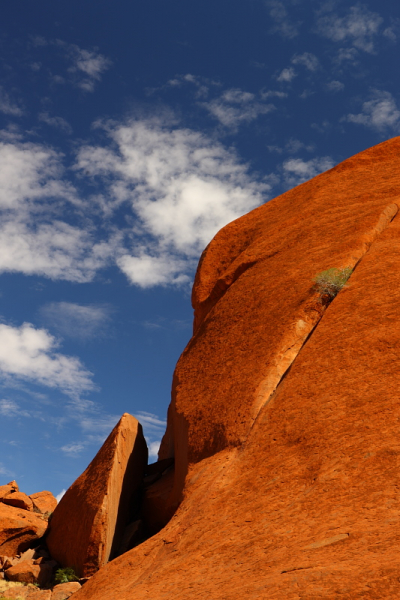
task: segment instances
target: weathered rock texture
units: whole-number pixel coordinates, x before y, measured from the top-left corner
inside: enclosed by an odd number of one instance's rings
[[[51,492],[47,491],[43,491],[30,495],[29,497],[33,503],[33,510],[42,514],[51,514],[55,509],[57,505],[57,500]]]
[[[170,510],[181,503],[175,515],[158,534],[104,567],[74,596],[74,600],[160,600],[167,597],[177,600],[223,600],[376,599],[400,597],[400,217],[396,217],[400,196],[400,137],[361,153],[230,224],[217,234],[202,256],[193,291],[195,331],[176,368],[167,428],[159,458],[175,457],[174,486],[167,503]],[[312,288],[313,276],[328,267],[356,267],[347,287],[327,306]]]
[[[26,510],[7,505],[0,501],[0,555],[13,557],[19,553],[27,549],[30,545],[43,536],[47,528],[47,522],[40,516]]]
[[[147,447],[143,435],[141,426],[133,416],[125,413],[113,430],[94,459],[85,471],[67,491],[53,513],[46,542],[52,557],[65,567],[73,567],[78,575],[82,577],[90,576],[109,560],[118,549],[135,500],[135,496],[142,480],[147,461]]]

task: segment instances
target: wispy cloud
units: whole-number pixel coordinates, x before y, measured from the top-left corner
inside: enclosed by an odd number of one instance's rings
[[[65,393],[74,397],[80,394],[94,389],[92,378],[92,373],[86,370],[78,358],[64,355],[56,352],[57,344],[56,339],[43,329],[37,329],[29,323],[25,323],[19,327],[15,327],[0,323],[0,377],[4,379],[11,378],[59,389]],[[13,411],[16,406],[12,403],[4,405],[4,410]]]
[[[236,130],[241,123],[248,123],[258,118],[260,115],[269,113],[275,109],[274,104],[264,104],[263,98],[257,99],[257,95],[238,89],[229,89],[223,93],[220,97],[215,98],[208,102],[203,102],[202,106],[208,110],[211,115],[215,118],[223,125]]]
[[[0,399],[0,415],[6,417],[21,417],[19,416],[29,417],[31,416],[29,412],[20,408],[20,407],[15,401],[7,399]]]
[[[66,60],[69,65],[66,71],[52,75],[52,82],[58,84],[72,84],[77,87],[86,92],[93,92],[95,88],[96,84],[100,82],[103,75],[112,65],[112,61],[108,58],[100,53],[97,47],[89,49],[82,48],[75,44],[72,44],[59,39],[46,39],[41,36],[33,36],[31,39],[31,45],[39,49],[48,46],[59,49],[62,57]],[[41,66],[40,62],[35,61],[33,70],[39,70]]]
[[[124,123],[109,122],[102,125],[113,142],[107,146],[83,146],[78,153],[76,169],[99,179],[108,191],[104,201],[110,211],[124,203],[129,203],[135,217],[135,223],[132,231],[131,250],[123,252],[116,262],[131,282],[142,287],[157,285],[181,285],[189,282],[192,270],[200,253],[214,235],[222,226],[261,203],[269,187],[249,175],[247,168],[233,151],[225,148],[218,142],[199,132],[178,127],[161,118],[154,119],[131,120]]]
[[[72,129],[68,122],[64,118],[57,116],[50,116],[48,112],[43,112],[38,115],[39,121],[43,122],[48,125],[56,128],[70,134],[72,133]]]
[[[318,17],[316,30],[320,35],[340,44],[347,43],[362,51],[369,53],[374,53],[376,37],[380,32],[383,21],[383,18],[377,13],[370,11],[364,4],[356,4],[348,9],[343,17],[335,12],[331,12]]]
[[[75,458],[79,457],[81,453],[85,448],[85,444],[78,442],[72,442],[70,443],[65,445],[60,448],[61,451],[65,454],[70,457]]]
[[[135,416],[142,425],[145,437],[147,442],[149,453],[149,458],[155,458],[157,457],[162,437],[165,431],[166,425],[166,420],[162,419],[156,415],[143,411],[142,411],[135,414]]]
[[[337,80],[332,80],[326,84],[326,87],[329,91],[336,92],[342,91],[344,88],[345,87],[343,83]]]
[[[266,5],[268,9],[270,17],[274,25],[270,28],[270,33],[278,33],[285,38],[292,39],[299,34],[299,28],[301,24],[291,18],[285,6],[284,2],[277,0],[267,0]]]
[[[305,161],[299,158],[292,158],[285,161],[282,165],[285,183],[287,187],[291,188],[304,182],[329,169],[333,167],[335,163],[331,157],[316,157],[316,158]]]
[[[389,130],[400,131],[400,111],[392,94],[386,91],[374,90],[370,93],[370,98],[362,104],[362,111],[358,114],[349,114],[341,120],[363,125],[382,132]]]
[[[313,53],[307,52],[302,53],[304,54],[298,54],[293,56],[292,61],[291,59],[292,64],[305,66],[304,67],[308,70],[313,72],[318,70],[320,68],[320,64],[318,59]]]
[[[10,95],[6,92],[2,86],[0,86],[0,112],[7,115],[14,116],[23,116],[24,112],[18,103],[17,103],[11,99]]]
[[[108,328],[111,318],[111,307],[107,305],[81,305],[76,303],[66,302],[52,302],[41,307],[40,311],[40,315],[47,326],[54,329],[64,337],[69,337],[81,340],[85,340],[104,335]]]
[[[64,49],[72,64],[68,69],[68,73],[72,75],[72,81],[83,90],[87,92],[93,92],[96,83],[100,81],[103,74],[112,64],[111,60],[99,53],[97,49],[91,50],[82,49],[75,44],[69,44],[57,39],[57,43]]]

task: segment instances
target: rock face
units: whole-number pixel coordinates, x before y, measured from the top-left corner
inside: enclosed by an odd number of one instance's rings
[[[57,505],[57,500],[51,492],[47,491],[42,491],[29,496],[33,504],[33,511],[43,514],[51,514],[55,509]]]
[[[19,553],[27,549],[31,544],[43,536],[47,528],[47,522],[40,516],[26,510],[7,505],[0,501],[0,555],[13,557]]]
[[[29,496],[21,492],[16,492],[9,494],[2,498],[2,503],[29,511],[33,511],[33,503]]]
[[[94,459],[85,471],[66,492],[54,512],[51,520],[47,544],[52,557],[65,567],[73,567],[79,576],[86,577],[91,575],[113,557],[121,542],[125,526],[129,520],[130,514],[134,507],[135,496],[142,480],[147,461],[147,448],[140,425],[134,417],[125,413],[113,430]]]
[[[194,334],[176,366],[167,428],[159,458],[175,457],[174,482],[165,506],[176,514],[158,534],[105,566],[78,591],[73,600],[160,600],[167,597],[178,600],[297,599],[391,599],[399,597],[400,547],[400,217],[396,216],[400,202],[400,138],[395,138],[360,154],[244,216],[221,230],[203,253],[193,289],[195,316]],[[348,284],[329,305],[312,287],[314,275],[330,267],[354,267]]]

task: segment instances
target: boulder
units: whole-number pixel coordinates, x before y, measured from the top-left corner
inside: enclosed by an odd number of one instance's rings
[[[65,583],[57,585],[53,588],[52,593],[51,600],[67,600],[70,596],[76,592],[81,588],[81,584],[78,582],[68,582],[70,583]]]
[[[113,430],[94,459],[85,471],[67,491],[56,508],[51,519],[47,544],[52,557],[65,567],[73,567],[80,577],[90,576],[116,554],[120,545],[126,524],[132,519],[138,492],[147,462],[147,447],[143,435],[141,426],[133,416],[125,413]]]
[[[10,506],[0,502],[0,555],[13,557],[27,549],[34,542],[42,537],[46,531],[47,527],[47,522],[41,517],[31,512]]]
[[[5,485],[1,486],[0,487],[0,501],[2,501],[4,497],[5,497],[11,493],[16,492],[20,491],[19,490],[18,486],[15,481],[12,481]]]
[[[9,568],[5,572],[6,578],[11,581],[27,584],[37,584],[41,587],[47,584],[50,580],[52,574],[52,570],[51,566],[45,563],[35,564],[31,558],[30,560],[26,560],[20,561],[15,565]]]
[[[40,590],[32,586],[27,587],[23,586],[8,588],[5,592],[7,600],[51,600],[51,596],[52,594],[51,590]]]
[[[33,511],[33,503],[29,496],[21,492],[14,492],[9,494],[2,498],[2,503],[18,508],[29,511]]]
[[[193,288],[195,315],[194,334],[176,366],[166,434],[159,453],[161,459],[175,456],[174,486],[167,503],[178,508],[166,526],[153,537],[104,566],[76,594],[76,600],[148,600],[247,599],[388,599],[399,598],[400,544],[399,458],[400,386],[400,215],[400,138],[394,138],[364,152],[256,209],[222,229],[203,253]],[[346,287],[328,304],[313,285],[315,275],[328,269],[351,266],[354,270]]]
[[[42,491],[29,496],[33,503],[33,510],[36,512],[47,515],[53,513],[57,505],[57,500],[51,492],[47,491]]]

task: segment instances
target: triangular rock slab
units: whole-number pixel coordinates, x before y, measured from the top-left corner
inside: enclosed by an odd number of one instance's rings
[[[132,416],[125,412],[89,466],[67,491],[54,511],[51,521],[47,544],[52,557],[65,567],[73,567],[80,577],[90,576],[113,557],[120,544],[125,526],[129,519],[131,510],[147,464],[148,451],[140,423]]]

